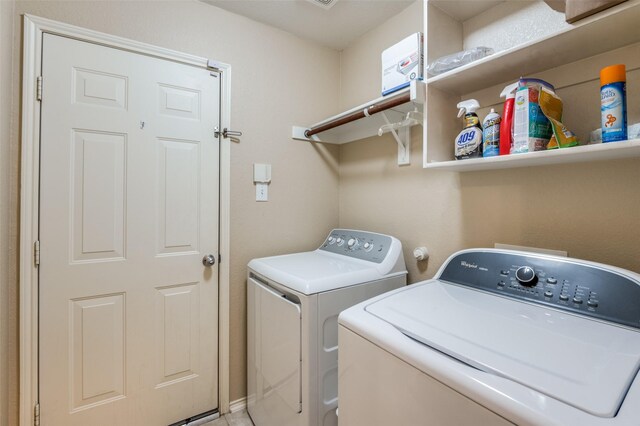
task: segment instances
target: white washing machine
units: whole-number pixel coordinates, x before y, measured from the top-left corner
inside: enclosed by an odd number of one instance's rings
[[[406,285],[406,272],[400,241],[390,236],[354,230],[334,229],[320,248],[314,251],[252,260],[249,264],[247,299],[248,320],[248,411],[256,426],[322,426],[337,425],[338,385],[338,313],[356,303]]]
[[[574,259],[501,250],[479,249],[458,252],[449,258],[434,279],[400,289],[354,306],[340,314],[339,398],[340,396],[340,426],[361,425],[524,425],[603,426],[640,425],[640,275],[610,266]]]

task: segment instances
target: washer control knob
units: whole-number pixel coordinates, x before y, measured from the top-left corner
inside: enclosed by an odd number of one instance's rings
[[[339,246],[342,246],[344,242],[344,239],[340,237],[339,236],[336,240],[336,244]]]
[[[372,244],[369,242],[365,242],[363,245],[363,247],[365,251],[369,251],[373,248],[373,244]]]
[[[332,236],[330,236],[327,241],[330,245],[334,244],[336,242],[336,238]]]
[[[537,279],[535,272],[532,267],[526,266],[522,266],[516,270],[515,274],[516,278],[522,285],[529,286],[535,286]]]
[[[347,245],[349,249],[353,250],[358,246],[358,242],[359,243],[357,238],[356,238],[353,237],[348,240]]]

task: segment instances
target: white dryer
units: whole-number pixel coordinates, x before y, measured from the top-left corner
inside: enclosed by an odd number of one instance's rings
[[[460,251],[451,256],[432,280],[409,286],[362,303],[343,312],[339,317],[340,369],[340,426],[363,425],[522,425],[603,426],[640,425],[640,275],[614,267],[581,260],[519,252],[485,249]]]
[[[343,310],[362,301],[406,285],[406,272],[400,241],[390,236],[354,230],[334,229],[319,249],[309,252],[255,259],[249,263],[247,295],[248,325],[248,411],[256,426],[326,426],[337,425],[336,409],[338,404],[338,314]]]

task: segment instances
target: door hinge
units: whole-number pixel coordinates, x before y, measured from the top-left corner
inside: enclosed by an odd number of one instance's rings
[[[40,406],[39,402],[37,402],[34,408],[34,426],[40,426]]]
[[[220,72],[219,64],[217,61],[211,60],[209,59],[207,62],[207,68],[211,70],[214,70]],[[213,74],[212,75],[213,77]]]
[[[40,244],[39,240],[34,242],[34,263],[37,267],[40,263]]]
[[[36,98],[38,101],[42,101],[42,90],[43,78],[42,76],[38,76],[37,79]]]

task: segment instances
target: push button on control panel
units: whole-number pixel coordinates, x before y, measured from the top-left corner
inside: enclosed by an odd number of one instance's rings
[[[550,284],[557,284],[557,279],[552,277],[546,279],[546,282]]]

